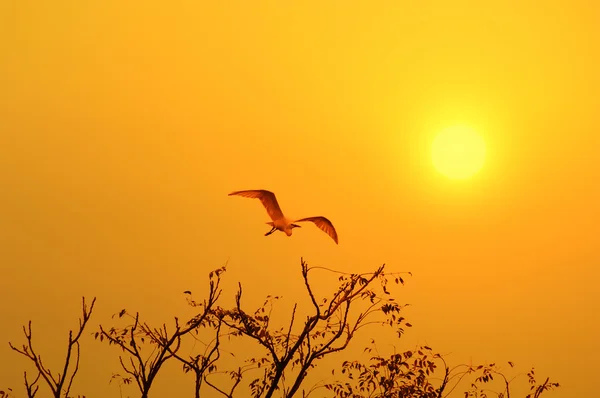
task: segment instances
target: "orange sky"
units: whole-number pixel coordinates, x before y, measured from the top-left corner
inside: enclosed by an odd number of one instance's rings
[[[6,342],[21,343],[21,325],[32,319],[38,343],[47,358],[59,358],[67,329],[76,325],[81,295],[99,297],[92,326],[110,323],[110,315],[124,307],[163,322],[183,307],[182,290],[202,291],[208,272],[229,260],[226,295],[233,295],[237,280],[243,283],[251,305],[260,303],[265,294],[303,295],[299,271],[300,255],[310,263],[353,272],[368,272],[385,262],[390,270],[414,272],[397,300],[412,303],[408,318],[414,326],[399,345],[425,341],[441,352],[453,352],[450,361],[515,361],[522,371],[532,366],[564,385],[549,397],[589,396],[596,389],[593,369],[600,352],[599,242],[600,172],[596,159],[600,141],[600,34],[597,25],[600,6],[584,1],[551,1],[543,3],[461,1],[300,2],[202,2],[24,0],[3,5],[0,14],[0,182],[1,344],[0,387],[20,388],[22,372],[30,364],[10,351]],[[479,175],[462,182],[449,180],[432,170],[429,147],[437,131],[457,123],[477,129],[486,139],[489,157]],[[335,223],[341,241],[339,246],[309,224],[290,238],[279,232],[265,239],[267,215],[256,200],[226,197],[231,190],[272,189],[289,216],[325,215]],[[83,344],[84,362],[76,391],[91,396],[118,396],[118,390],[107,384],[112,371],[119,371],[116,352],[89,339]],[[156,385],[155,396],[164,396],[173,387],[163,380]]]

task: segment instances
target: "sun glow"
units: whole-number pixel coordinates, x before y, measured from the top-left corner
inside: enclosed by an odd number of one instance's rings
[[[441,173],[451,179],[465,179],[470,177],[480,170],[483,166],[485,160],[486,148],[484,140],[478,133],[471,129],[463,126],[454,126],[446,129],[439,133],[434,140],[432,146],[432,159],[434,167]]]

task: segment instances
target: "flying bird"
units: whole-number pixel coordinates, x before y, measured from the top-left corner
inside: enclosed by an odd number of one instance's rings
[[[308,221],[312,222],[319,228],[326,233],[338,244],[338,238],[337,233],[332,223],[326,218],[321,216],[304,218],[296,220],[290,220],[284,216],[275,196],[272,192],[265,190],[246,190],[242,191],[236,191],[229,194],[229,196],[235,195],[250,198],[255,198],[259,199],[265,208],[272,221],[266,223],[273,228],[264,235],[267,236],[278,230],[284,232],[287,236],[291,236],[293,228],[297,228],[302,227],[294,223]]]

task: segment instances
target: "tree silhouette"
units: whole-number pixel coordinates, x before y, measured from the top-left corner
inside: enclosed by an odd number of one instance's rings
[[[157,328],[139,320],[139,313],[132,315],[123,309],[118,315],[119,319],[126,316],[132,319],[133,323],[123,328],[112,327],[107,330],[100,325],[99,330],[94,337],[102,341],[106,340],[111,345],[117,345],[127,354],[128,358],[124,360],[122,355],[118,358],[124,371],[133,377],[141,393],[141,398],[147,398],[153,383],[164,362],[175,357],[184,363],[184,370],[194,370],[196,375],[195,396],[200,397],[200,388],[204,372],[213,370],[213,364],[218,356],[218,339],[214,349],[209,352],[207,356],[201,356],[185,359],[177,354],[180,347],[182,338],[204,326],[216,328],[217,337],[220,330],[220,319],[214,316],[213,309],[221,294],[220,283],[221,275],[225,270],[225,266],[209,273],[209,290],[208,299],[201,304],[191,303],[202,310],[184,325],[180,325],[179,318],[174,318],[174,331],[170,334],[165,323]],[[144,354],[148,345],[152,346],[150,352],[146,357]]]
[[[330,298],[317,299],[310,284],[309,277],[310,267],[301,259],[301,270],[305,288],[313,307],[313,313],[307,316],[297,333],[292,332],[297,316],[297,304],[295,304],[289,322],[289,327],[276,329],[270,327],[270,319],[266,307],[272,304],[274,298],[268,297],[264,305],[251,315],[242,309],[242,288],[240,284],[236,298],[236,307],[230,310],[219,309],[224,323],[233,330],[234,335],[248,338],[266,350],[267,355],[257,360],[264,370],[262,376],[253,380],[250,384],[253,397],[271,398],[277,390],[282,389],[282,397],[292,397],[298,392],[309,370],[316,366],[317,361],[330,354],[344,350],[349,344],[359,329],[369,324],[372,317],[378,314],[385,314],[385,319],[380,321],[396,328],[398,333],[402,335],[404,326],[410,326],[399,314],[402,307],[391,298],[386,287],[387,279],[383,265],[368,277],[357,274],[343,275],[339,277],[339,288]],[[361,302],[367,302],[366,309],[358,314],[354,320],[350,319],[351,309]],[[281,382],[284,378],[291,381],[291,386],[285,388]],[[401,279],[395,278],[398,283]]]
[[[26,372],[24,372],[24,382],[26,389],[27,397],[32,398],[37,394],[39,388],[38,383],[41,377],[46,383],[50,389],[53,397],[57,398],[66,397],[68,398],[72,383],[79,369],[80,349],[80,345],[79,340],[92,313],[97,298],[94,298],[88,310],[84,296],[82,300],[82,317],[79,322],[79,329],[74,336],[72,330],[69,331],[68,343],[66,356],[63,367],[62,373],[58,372],[54,375],[43,363],[41,355],[36,352],[33,346],[31,321],[29,321],[27,328],[23,326],[23,331],[27,340],[27,344],[23,344],[21,348],[17,348],[9,342],[9,346],[15,351],[29,358],[35,365],[37,371],[37,375],[34,380],[30,382]],[[76,361],[71,369],[72,360]]]
[[[483,398],[493,397],[502,398],[511,398],[510,384],[516,377],[509,380],[495,363],[476,366],[462,364],[450,368],[442,355],[435,353],[429,346],[421,346],[413,350],[409,350],[402,353],[395,353],[386,358],[375,354],[366,364],[359,361],[344,361],[340,372],[346,376],[345,380],[324,385],[327,389],[333,391],[335,398],[440,398],[450,396],[465,377],[471,375],[474,379],[469,389],[464,392],[464,397]],[[528,375],[531,393],[524,398],[537,398],[544,392],[559,387],[558,383],[550,382],[549,378],[542,384],[537,384],[533,368]],[[503,382],[503,389],[499,391],[486,389],[485,385],[494,379],[494,375],[499,376]],[[373,339],[371,345],[364,350],[369,352],[376,351]],[[432,377],[441,369],[441,378]],[[508,362],[510,368],[514,366],[513,362]],[[358,382],[348,382],[354,380]]]
[[[389,355],[379,355],[374,338],[363,351],[371,355],[368,360],[342,360],[340,366],[331,370],[334,381],[322,380],[316,384],[307,384],[307,377],[316,366],[323,366],[323,359],[342,352],[351,346],[363,328],[376,325],[387,328],[401,338],[409,324],[402,315],[405,306],[398,303],[388,289],[388,281],[403,286],[404,280],[397,274],[385,274],[385,265],[368,274],[341,274],[328,297],[318,297],[311,283],[311,271],[318,268],[334,272],[322,267],[311,267],[301,258],[301,275],[309,307],[309,312],[302,314],[296,301],[284,327],[273,326],[271,320],[278,296],[267,296],[262,305],[250,311],[243,305],[243,287],[239,283],[233,306],[229,309],[218,305],[222,292],[220,285],[225,266],[209,273],[208,291],[205,300],[195,301],[190,291],[185,291],[187,303],[196,314],[183,324],[174,316],[174,325],[169,328],[164,323],[156,327],[142,320],[138,312],[133,314],[123,310],[112,316],[115,321],[125,320],[127,324],[121,327],[100,325],[94,337],[98,340],[120,348],[119,362],[126,375],[113,374],[111,381],[118,380],[120,390],[123,385],[136,384],[142,398],[148,398],[152,386],[164,364],[170,360],[181,363],[183,372],[193,375],[194,397],[199,398],[206,391],[229,397],[250,395],[254,398],[309,396],[318,389],[333,398],[446,398],[470,379],[463,393],[465,398],[511,398],[511,380],[497,364],[448,366],[445,357],[425,345]],[[79,339],[92,313],[95,298],[88,311],[84,298],[82,319],[77,333],[70,332],[66,358],[62,373],[55,376],[45,367],[39,354],[33,350],[31,324],[23,328],[27,341],[20,350],[9,343],[12,349],[26,356],[35,364],[38,373],[33,382],[24,374],[25,390],[28,398],[35,398],[40,380],[45,380],[55,397],[69,398],[69,391],[79,367]],[[262,353],[232,365],[221,361],[224,341],[242,343],[244,349],[254,347]],[[548,378],[542,383],[537,382],[533,368],[527,375],[531,392],[524,398],[539,398],[542,394],[560,386]],[[181,354],[182,345],[199,343],[203,351],[185,355]],[[11,389],[0,392],[0,398],[14,397]],[[242,386],[249,389],[249,394],[239,390]]]

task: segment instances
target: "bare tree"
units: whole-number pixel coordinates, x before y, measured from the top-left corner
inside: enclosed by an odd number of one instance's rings
[[[309,370],[315,366],[317,361],[330,354],[344,350],[360,328],[371,323],[382,323],[394,326],[400,336],[403,332],[403,326],[411,327],[399,313],[403,307],[391,298],[386,287],[388,276],[384,274],[384,266],[379,267],[373,274],[344,274],[338,278],[339,287],[330,299],[317,300],[309,281],[310,267],[301,259],[301,271],[307,293],[313,307],[313,313],[307,316],[298,333],[292,333],[296,319],[297,304],[293,307],[289,327],[272,330],[269,324],[270,317],[266,307],[271,306],[274,298],[268,297],[263,306],[250,315],[242,309],[242,288],[240,284],[236,298],[236,307],[230,310],[222,310],[223,322],[232,329],[237,336],[244,336],[251,339],[266,350],[267,356],[254,360],[263,370],[262,376],[253,380],[250,384],[253,397],[271,398],[277,390],[281,390],[284,397],[289,398],[298,393]],[[367,306],[357,316],[353,316],[351,308],[358,307],[360,302]],[[377,321],[370,319],[377,314],[383,314],[384,318]],[[286,387],[282,381],[291,380],[290,386]],[[402,279],[395,277],[395,283],[403,283]]]
[[[177,354],[181,346],[181,338],[193,332],[197,332],[198,328],[204,326],[209,326],[217,329],[217,335],[220,328],[220,319],[214,315],[213,308],[220,296],[221,290],[219,286],[221,275],[225,270],[225,266],[209,273],[209,290],[208,299],[198,306],[201,311],[184,325],[180,325],[178,317],[174,318],[174,331],[170,334],[165,323],[159,328],[155,328],[144,322],[140,322],[139,313],[132,315],[123,310],[117,315],[121,318],[126,315],[133,320],[132,324],[120,329],[112,327],[108,330],[100,325],[99,330],[94,337],[102,342],[105,338],[110,345],[118,345],[129,357],[124,360],[123,356],[119,356],[120,363],[124,371],[134,379],[141,393],[143,398],[147,398],[154,381],[163,364],[168,360],[174,357],[184,362],[184,370],[187,363],[193,365],[188,369],[194,369],[194,359],[188,361]],[[198,356],[198,368],[196,374],[196,396],[199,396],[199,391],[202,373],[213,368],[214,358],[218,352],[218,343],[214,350],[209,353],[209,358],[204,361]],[[145,347],[150,346],[151,350],[148,355],[144,355]]]
[[[195,355],[184,356],[180,355],[176,352],[171,351],[172,355],[181,362],[185,373],[193,372],[194,376],[194,390],[195,398],[200,398],[200,390],[206,374],[216,372],[216,363],[220,357],[220,343],[222,323],[222,317],[216,316],[210,312],[210,317],[206,316],[199,326],[209,325],[213,328],[215,337],[209,343],[205,344],[205,348],[203,353]],[[209,300],[202,303],[198,303],[191,298],[191,291],[184,292],[190,295],[187,302],[193,307],[201,307],[205,309],[201,314],[204,316],[207,310],[212,312],[213,304],[210,304],[212,295],[209,293]],[[192,337],[199,341],[197,337],[199,331],[196,327],[191,333]],[[241,379],[241,376],[238,381],[232,388],[231,395]],[[195,319],[191,322],[195,323],[198,319]]]
[[[79,340],[92,313],[96,298],[93,299],[89,309],[87,308],[85,297],[82,300],[82,317],[79,321],[79,328],[75,336],[72,330],[69,331],[67,350],[62,372],[57,372],[55,376],[51,370],[44,365],[41,355],[36,352],[33,346],[31,321],[29,321],[28,326],[22,328],[28,344],[23,344],[21,348],[17,348],[9,342],[11,349],[29,358],[35,365],[37,371],[37,375],[33,381],[29,381],[26,371],[24,374],[24,381],[28,397],[33,398],[38,393],[40,377],[45,381],[55,398],[68,397],[74,379],[79,369],[80,351],[80,345]],[[71,366],[74,360],[74,367]]]

